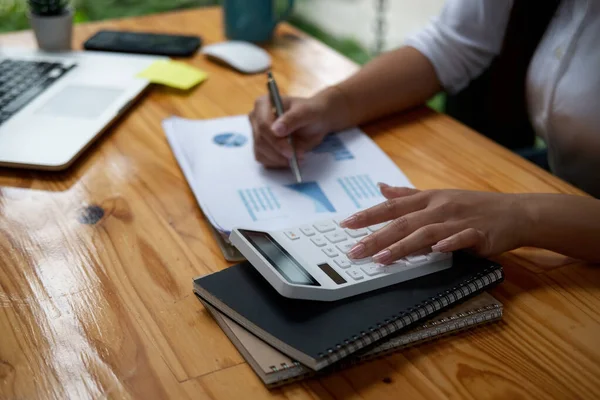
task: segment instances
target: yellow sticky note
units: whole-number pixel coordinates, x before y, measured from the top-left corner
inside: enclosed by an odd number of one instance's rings
[[[180,62],[169,60],[160,60],[155,62],[143,71],[137,76],[150,80],[151,82],[161,84],[180,89],[185,90],[189,89],[208,78],[207,73],[193,66]]]

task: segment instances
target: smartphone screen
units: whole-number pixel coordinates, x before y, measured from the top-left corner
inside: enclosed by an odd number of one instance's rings
[[[87,50],[108,51],[173,56],[191,56],[197,51],[201,44],[201,38],[194,36],[190,36],[136,32],[114,31],[99,31],[84,44],[84,48]]]

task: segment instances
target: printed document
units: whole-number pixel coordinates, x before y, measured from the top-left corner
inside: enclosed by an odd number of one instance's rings
[[[226,236],[234,227],[259,230],[277,230],[321,220],[343,218],[357,211],[385,201],[376,183],[383,182],[390,185],[412,187],[411,183],[403,173],[371,139],[359,129],[355,128],[327,136],[321,144],[305,156],[300,166],[303,179],[303,183],[296,183],[293,173],[288,169],[267,169],[254,159],[252,132],[247,115],[208,120],[191,120],[175,117],[163,121],[163,128],[177,160],[201,208],[213,226]]]

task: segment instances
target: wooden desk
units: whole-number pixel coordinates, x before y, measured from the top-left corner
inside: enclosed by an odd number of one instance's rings
[[[531,249],[500,256],[508,279],[492,293],[506,305],[503,322],[399,353],[317,380],[312,380],[269,392],[192,294],[192,277],[227,267],[166,141],[159,122],[173,113],[187,118],[209,118],[250,112],[255,98],[265,92],[265,76],[242,76],[197,56],[189,62],[208,71],[210,79],[188,94],[156,87],[69,170],[63,173],[37,173],[0,168],[0,398],[138,398],[285,399],[508,398],[600,398],[600,271],[582,264],[566,264],[565,258]],[[575,189],[495,145],[447,117],[422,109],[364,127],[419,188],[453,187],[510,192],[532,191],[578,193]],[[327,47],[288,26],[283,26],[269,51],[273,55],[275,75],[286,94],[307,95],[352,73],[358,67]],[[76,26],[75,41],[81,43],[99,28],[123,28],[203,35],[206,44],[223,40],[220,10],[206,9]],[[15,44],[34,45],[31,32],[0,36],[0,45]],[[89,207],[99,206],[105,215],[93,224]]]

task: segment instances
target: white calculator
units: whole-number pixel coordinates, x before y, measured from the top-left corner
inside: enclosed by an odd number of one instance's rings
[[[332,301],[356,295],[440,271],[452,267],[452,254],[434,252],[406,257],[388,266],[374,263],[371,258],[355,260],[349,259],[346,254],[358,240],[382,228],[384,224],[356,230],[340,228],[336,220],[327,220],[280,231],[258,231],[242,229],[234,229],[230,236],[230,241],[277,291],[284,297],[309,300]]]

